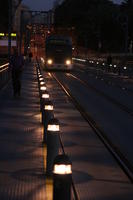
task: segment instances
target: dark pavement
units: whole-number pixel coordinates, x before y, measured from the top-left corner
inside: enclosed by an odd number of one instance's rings
[[[39,98],[38,87],[36,75],[36,70],[32,64],[25,66],[22,77],[22,88],[21,97],[13,98],[12,85],[10,81],[8,86],[0,91],[0,200],[44,200],[46,195],[45,192],[45,179],[46,181],[44,170],[44,160],[42,144],[42,128],[40,124]]]

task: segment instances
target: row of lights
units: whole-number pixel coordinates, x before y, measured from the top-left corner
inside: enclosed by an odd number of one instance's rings
[[[103,61],[103,63],[98,62],[100,61],[89,60],[89,63],[92,64],[96,64],[97,65],[101,64],[102,66],[106,66],[106,65]],[[84,62],[84,63],[88,61],[86,59],[74,58],[72,59],[76,61]],[[117,68],[117,66],[115,63],[114,65],[110,64],[109,67],[112,67]],[[122,68],[125,70],[127,70],[127,67],[125,66]]]
[[[104,63],[97,62],[99,61],[90,60],[89,62],[90,64],[94,64],[98,65],[101,64],[103,66],[107,65],[103,62]],[[83,62],[87,62],[87,60],[86,59],[74,58],[72,59],[78,61]],[[117,68],[117,65],[115,63],[114,65],[110,64],[109,67],[112,67]],[[127,68],[128,67],[124,66],[123,69],[126,70]]]
[[[101,63],[97,61],[90,60],[89,63],[92,64],[98,64],[96,65],[102,64],[103,66],[107,65],[104,63],[105,62]],[[110,64],[109,67],[112,67],[117,68],[117,65],[115,63],[114,65]],[[122,68],[125,70],[128,68],[125,66]]]
[[[50,96],[47,90],[47,87],[38,64],[37,67],[37,76],[39,89],[40,101],[40,108],[42,116],[42,123],[44,126],[43,142],[46,143],[47,149],[46,171],[47,176],[52,176],[53,174],[53,199],[56,200],[62,199],[66,200],[70,200],[71,199],[71,195],[72,175],[72,165],[70,161],[68,155],[64,154],[59,155],[60,139],[59,141],[60,128],[58,119],[54,118],[53,109],[54,111],[53,105],[50,99]]]

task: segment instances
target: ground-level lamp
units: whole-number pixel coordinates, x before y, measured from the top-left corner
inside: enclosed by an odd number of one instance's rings
[[[46,100],[43,106],[42,117],[42,122],[44,126],[43,141],[45,144],[47,141],[47,130],[49,121],[54,118],[53,107],[53,105],[51,101],[50,100]]]
[[[57,156],[56,157],[53,164],[53,200],[57,200],[61,199],[66,200],[71,200],[71,194],[72,176],[72,164],[67,154],[62,154]]]
[[[59,151],[59,146],[60,142],[59,137],[60,128],[58,119],[54,118],[52,119],[50,119],[47,126],[47,160],[46,173],[48,176],[52,176],[53,164],[55,157],[58,155]]]

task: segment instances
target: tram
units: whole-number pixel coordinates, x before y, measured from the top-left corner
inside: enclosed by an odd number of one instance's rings
[[[72,41],[71,37],[58,35],[51,35],[47,37],[45,43],[45,65],[46,69],[59,69],[68,70],[72,69],[73,65],[72,60]]]

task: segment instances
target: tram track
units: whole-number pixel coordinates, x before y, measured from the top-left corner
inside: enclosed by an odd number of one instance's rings
[[[92,89],[94,91],[99,95],[103,97],[110,102],[118,107],[123,111],[127,113],[131,116],[133,117],[133,109],[132,109],[121,103],[112,97],[101,91],[95,87],[88,83],[82,80],[76,76],[72,74],[69,74],[70,76],[77,80],[88,89]]]
[[[89,69],[89,73],[90,73],[98,79],[104,81],[107,85],[111,85],[116,87],[122,90],[124,90],[131,95],[133,95],[133,90],[129,88],[128,87],[123,85],[123,86],[115,82],[114,78],[113,81],[114,79],[114,83],[112,80],[106,78],[108,78],[108,77],[105,78],[104,76],[107,74],[104,74],[103,70],[101,74],[96,73],[92,72],[94,71]],[[83,70],[79,69],[83,72],[85,71]],[[123,78],[121,78],[122,80],[120,81],[123,81]],[[112,78],[112,77],[113,76],[109,77],[110,78]],[[107,75],[109,76],[109,74]],[[88,73],[88,70],[87,71]]]
[[[130,163],[126,157],[113,142],[111,142],[109,138],[108,138],[106,133],[101,127],[92,117],[89,113],[87,113],[83,107],[72,94],[68,87],[66,85],[62,84],[62,83],[52,72],[52,76],[57,82],[68,97],[82,116],[87,122],[91,127],[92,129],[95,133],[100,139],[104,144],[109,151],[113,156],[121,168],[128,177],[132,183],[133,181],[133,167],[131,163]]]

